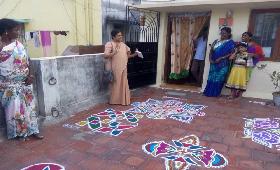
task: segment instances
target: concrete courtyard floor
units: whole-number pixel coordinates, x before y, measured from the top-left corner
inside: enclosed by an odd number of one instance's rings
[[[111,106],[107,104],[100,104],[86,111],[81,112],[59,123],[42,127],[41,132],[46,137],[42,140],[32,139],[24,142],[16,140],[5,140],[0,143],[0,170],[18,170],[23,168],[32,164],[48,162],[59,164],[65,167],[66,170],[131,170],[135,169],[140,170],[161,170],[165,169],[164,160],[159,157],[154,157],[143,152],[142,145],[149,142],[163,140],[170,143],[174,139],[178,139],[191,134],[196,135],[200,140],[200,145],[212,148],[223,155],[228,159],[228,166],[220,169],[233,170],[280,170],[280,151],[263,146],[254,142],[250,139],[242,138],[243,134],[244,118],[273,118],[280,117],[280,109],[273,106],[263,105],[257,103],[253,103],[254,99],[243,98],[231,101],[227,100],[226,97],[214,98],[208,98],[199,93],[194,92],[180,91],[148,87],[132,91],[132,102],[140,101],[144,101],[150,98],[159,99],[163,96],[171,96],[186,99],[187,103],[194,104],[202,104],[208,106],[204,111],[206,115],[201,117],[196,116],[190,124],[180,122],[172,119],[158,120],[151,119],[144,117],[138,122],[138,126],[134,128],[126,130],[118,136],[114,137],[101,133],[91,134],[63,127],[64,124],[77,122],[86,118],[93,113],[97,113],[103,111],[108,108],[112,108],[116,110],[127,110],[132,106]],[[199,167],[191,166],[191,170],[209,169],[204,167]]]

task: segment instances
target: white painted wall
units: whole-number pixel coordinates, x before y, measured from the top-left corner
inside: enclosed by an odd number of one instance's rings
[[[269,76],[274,70],[279,71],[280,69],[280,62],[275,62],[265,61],[261,61],[263,62],[259,62],[257,65],[267,64],[266,68],[264,70],[260,70],[257,68],[254,69],[252,74],[251,79],[248,85],[247,91],[242,95],[245,97],[250,97],[268,99],[272,99],[272,92],[276,91],[273,85]]]
[[[160,16],[160,26],[159,35],[158,52],[157,68],[157,72],[156,85],[158,86],[163,82],[164,78],[164,73],[165,55],[166,55],[165,51],[166,43],[167,31],[168,17],[167,13],[161,13]]]

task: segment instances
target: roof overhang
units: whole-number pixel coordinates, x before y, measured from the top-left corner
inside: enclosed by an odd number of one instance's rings
[[[236,1],[230,0],[191,0],[187,2],[177,1],[166,2],[148,3],[132,6],[134,7],[142,9],[146,9],[155,11],[164,12],[180,12],[189,11],[187,12],[196,11],[207,11],[218,8],[240,8],[240,7],[253,9],[274,8],[280,8],[280,1],[278,0],[234,0]]]
[[[5,17],[7,18],[0,18],[0,20],[4,19],[8,19],[21,23],[28,23],[32,20],[30,19],[21,19],[15,18],[11,18]]]

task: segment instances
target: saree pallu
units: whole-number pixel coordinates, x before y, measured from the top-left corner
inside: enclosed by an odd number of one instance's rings
[[[19,137],[24,137],[39,133],[36,113],[33,94],[31,85],[25,85],[24,82],[27,77],[29,73],[28,64],[28,58],[26,54],[24,47],[20,42],[16,41],[4,47],[0,53],[1,60],[0,63],[0,98],[1,104],[4,109],[5,113],[7,129],[7,133],[8,139]]]
[[[224,83],[226,78],[225,78],[228,72],[229,68],[229,66],[228,66],[221,68],[215,64],[210,64],[210,69],[208,78],[207,83],[207,85],[204,91],[204,95],[207,96],[211,97],[215,96],[219,96],[221,93],[222,87],[223,89]]]
[[[206,87],[205,88],[203,93],[205,96],[212,97],[216,97],[220,95],[228,74],[229,68],[229,59],[227,58],[222,60],[218,63],[214,63],[210,64],[210,68]],[[233,40],[226,40],[218,46],[216,46],[213,50],[211,59],[214,61],[220,58],[230,54],[234,51],[235,44]]]

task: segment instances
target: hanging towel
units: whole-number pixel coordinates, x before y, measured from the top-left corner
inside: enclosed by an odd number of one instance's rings
[[[51,47],[49,46],[43,46],[43,56],[46,57],[50,57],[51,55]]]
[[[25,40],[27,41],[31,40],[31,37],[30,32],[25,32]]]
[[[41,42],[43,47],[46,46],[51,46],[51,36],[49,31],[40,31],[41,38]]]
[[[36,47],[40,47],[40,43],[39,32],[37,31],[35,32],[33,32],[34,46]]]

